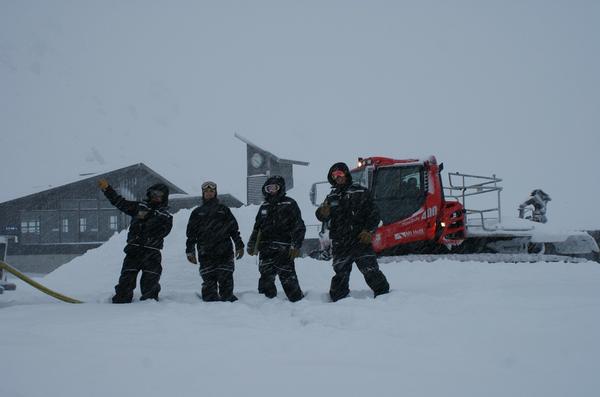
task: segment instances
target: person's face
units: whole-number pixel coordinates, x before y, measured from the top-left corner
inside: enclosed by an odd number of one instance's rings
[[[151,203],[155,204],[159,204],[163,202],[164,194],[162,191],[158,190],[151,190],[149,194],[150,200]]]
[[[207,200],[213,199],[216,195],[216,191],[212,189],[205,189],[203,192],[203,197],[206,201]]]
[[[331,175],[337,186],[338,185],[344,185],[346,182],[346,176],[344,172],[345,171],[339,170],[334,170]]]

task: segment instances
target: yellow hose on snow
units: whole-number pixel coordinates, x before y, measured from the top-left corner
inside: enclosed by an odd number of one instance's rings
[[[16,269],[4,262],[0,261],[0,267],[10,273],[39,290],[55,298],[68,303],[83,303],[83,302],[73,298],[63,295],[48,288],[38,283],[20,272]]]

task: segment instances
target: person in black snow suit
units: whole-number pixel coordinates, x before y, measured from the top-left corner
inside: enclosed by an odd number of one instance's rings
[[[329,169],[328,180],[332,186],[332,190],[323,203],[316,211],[316,217],[322,222],[329,222],[330,236],[332,243],[333,269],[335,273],[331,281],[330,296],[333,302],[346,297],[349,293],[349,282],[353,261],[357,264],[367,283],[374,292],[375,297],[389,292],[389,285],[385,276],[379,268],[375,254],[371,245],[372,235],[378,226],[380,219],[378,211],[374,204],[369,191],[358,184],[353,184],[348,167],[345,163],[336,163]]]
[[[260,207],[255,222],[247,247],[247,252],[251,255],[259,254],[259,268],[260,276],[258,284],[258,292],[269,298],[274,298],[277,294],[275,278],[278,275],[287,298],[293,302],[301,300],[304,296],[299,284],[295,268],[294,259],[300,255],[300,249],[303,242],[306,230],[299,207],[294,199],[286,196],[285,179],[280,176],[272,176],[267,179],[262,188],[265,200]]]
[[[186,254],[189,262],[195,264],[200,263],[200,275],[203,281],[202,286],[202,300],[207,301],[234,301],[238,298],[233,294],[234,284],[233,276],[234,268],[234,256],[232,239],[235,245],[235,257],[239,260],[244,254],[244,245],[240,236],[238,223],[228,207],[220,203],[217,197],[217,184],[209,181],[202,184],[202,205],[192,211],[187,226]]]
[[[110,202],[121,211],[132,217],[127,238],[127,244],[124,250],[126,254],[118,283],[115,287],[115,294],[112,299],[112,303],[130,303],[133,298],[133,292],[136,286],[137,275],[141,270],[142,274],[140,281],[141,295],[140,300],[152,299],[157,300],[161,288],[159,283],[162,271],[161,260],[161,251],[164,239],[170,232],[172,228],[172,216],[168,211],[168,200],[169,190],[166,185],[159,183],[148,188],[145,200],[140,202],[126,200],[111,187],[104,178],[97,183]]]

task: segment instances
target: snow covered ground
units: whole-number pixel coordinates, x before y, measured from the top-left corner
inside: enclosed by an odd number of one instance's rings
[[[491,264],[442,260],[434,262],[386,262],[381,265],[392,286],[391,294],[375,299],[356,268],[351,279],[352,296],[337,303],[329,303],[326,295],[332,273],[329,263],[306,258],[297,261],[298,275],[307,298],[292,305],[282,294],[270,301],[255,291],[258,277],[256,258],[246,256],[236,264],[235,280],[238,303],[204,303],[195,296],[201,285],[196,267],[186,262],[184,255],[185,227],[190,211],[182,211],[175,216],[175,226],[164,247],[161,301],[116,305],[108,304],[122,262],[125,232],[115,236],[107,243],[38,280],[52,289],[87,302],[81,305],[61,303],[17,280],[17,291],[0,294],[0,397],[70,396],[392,396],[599,396],[600,388],[597,363],[600,356],[600,265],[596,263],[551,263]],[[248,239],[256,206],[233,211],[240,222],[244,241]],[[308,224],[312,214],[303,214]]]

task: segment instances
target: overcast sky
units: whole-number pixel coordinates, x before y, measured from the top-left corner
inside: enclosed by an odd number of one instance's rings
[[[562,226],[600,228],[597,152],[600,147],[600,7],[599,1],[174,1],[62,1],[0,0],[0,144],[2,156],[0,202],[99,168],[99,160],[107,168],[143,162],[189,192],[197,193],[203,180],[215,180],[223,191],[245,199],[245,145],[232,135],[236,132],[282,157],[311,162],[310,167],[295,167],[296,187],[289,195],[307,202],[309,183],[324,179],[329,165],[340,160],[354,164],[358,156],[381,155],[404,158],[434,154],[447,170],[486,175],[495,174],[504,179],[503,206],[506,215],[516,216],[516,207],[533,188],[542,188],[553,197],[548,210],[549,219]]]

